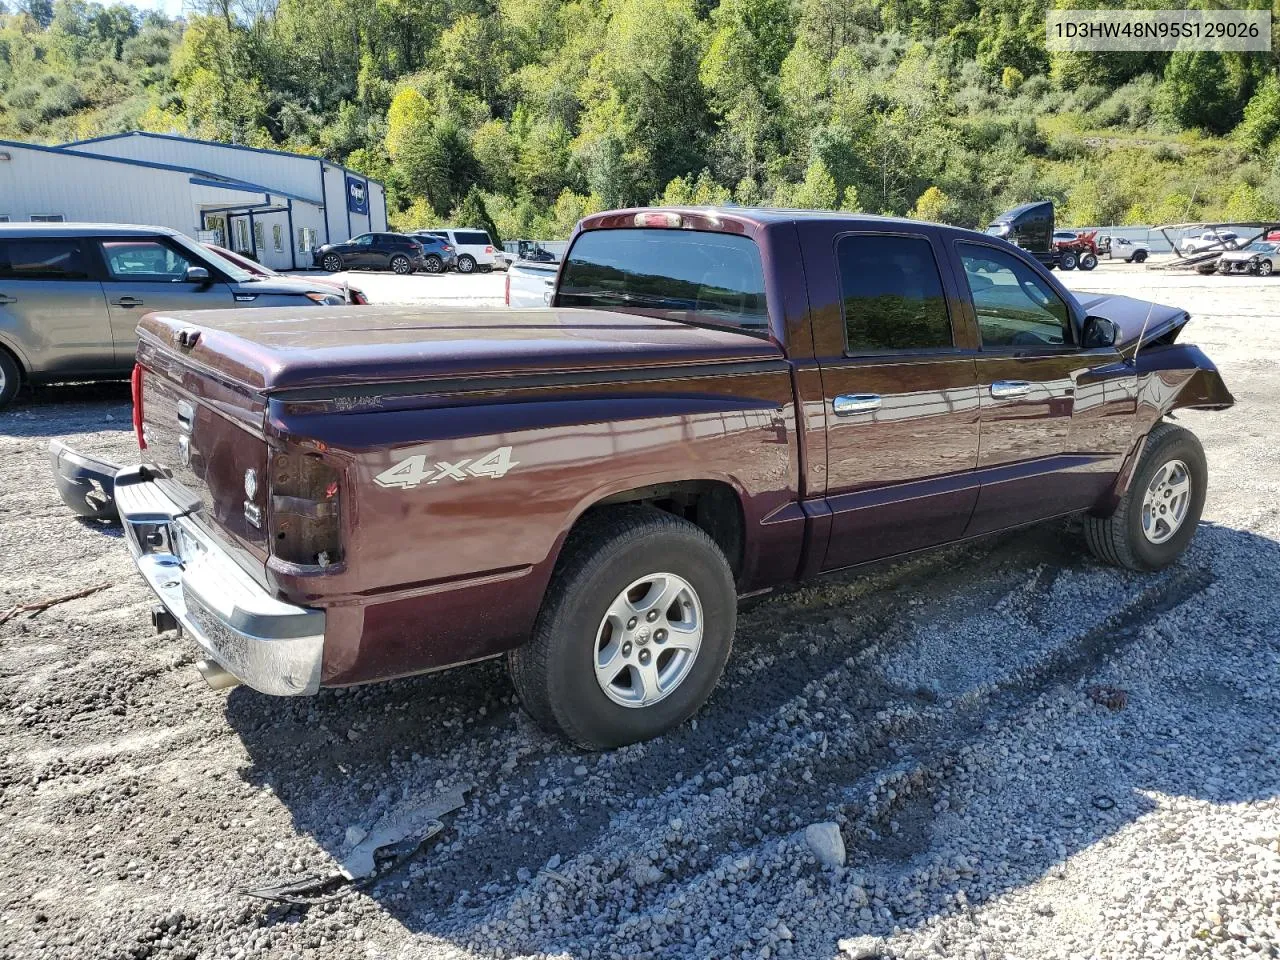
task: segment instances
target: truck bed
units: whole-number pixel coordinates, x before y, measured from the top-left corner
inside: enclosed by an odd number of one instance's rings
[[[267,392],[359,384],[409,382],[445,377],[569,374],[591,371],[681,366],[731,361],[781,359],[781,347],[766,338],[737,331],[710,329],[652,317],[583,309],[439,310],[411,306],[363,307],[305,311],[286,308],[150,314],[140,324],[141,339],[253,390]],[[197,335],[193,347],[177,347],[180,332]]]

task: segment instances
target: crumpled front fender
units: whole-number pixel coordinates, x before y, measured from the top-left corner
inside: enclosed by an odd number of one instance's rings
[[[1135,362],[1138,379],[1137,427],[1134,442],[1112,487],[1094,508],[1094,514],[1106,516],[1113,512],[1127,491],[1152,428],[1164,417],[1176,409],[1185,408],[1219,410],[1231,407],[1235,401],[1213,362],[1194,344],[1174,344],[1140,349]]]
[[[1149,412],[1150,420],[1143,424],[1149,429],[1160,417],[1177,408],[1225,409],[1233,405],[1235,401],[1216,367],[1200,348],[1191,344],[1173,344],[1142,350],[1138,354],[1135,364],[1139,379],[1139,406]]]

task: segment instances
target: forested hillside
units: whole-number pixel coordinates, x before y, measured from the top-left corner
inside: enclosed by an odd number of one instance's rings
[[[1060,202],[1064,223],[1153,223],[1202,218],[1246,219],[1280,214],[1280,90],[1274,54],[1045,54],[1043,4],[1005,0],[356,0],[215,0],[179,20],[79,0],[0,0],[0,137],[54,142],[137,128],[324,155],[387,182],[393,222],[405,228],[438,221],[480,200],[505,236],[562,236],[588,210],[652,201],[796,205],[880,212],[975,225],[1016,202],[1048,196]]]

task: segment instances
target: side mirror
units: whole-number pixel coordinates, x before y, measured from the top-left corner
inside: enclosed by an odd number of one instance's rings
[[[1090,316],[1085,319],[1083,334],[1083,346],[1090,349],[1097,348],[1114,347],[1119,339],[1119,327],[1112,321],[1103,317]]]
[[[207,268],[200,266],[189,266],[185,273],[185,281],[191,283],[209,284],[210,280],[210,274]]]

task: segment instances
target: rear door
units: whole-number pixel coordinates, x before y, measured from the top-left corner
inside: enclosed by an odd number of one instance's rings
[[[1114,347],[1088,351],[1078,346],[1079,311],[1035,266],[1014,252],[981,242],[964,240],[953,243],[957,272],[965,286],[964,307],[974,318],[979,338],[977,370],[981,407],[981,441],[978,458],[981,491],[967,535],[977,535],[1091,506],[1109,483],[1131,440],[1136,398],[1136,374],[1122,362]]]
[[[827,502],[833,523],[822,569],[831,570],[956,539],[962,535],[977,497],[978,403],[972,334],[958,308],[953,281],[941,265],[938,233],[928,226],[892,233],[850,232],[830,238],[830,225],[800,223],[813,320],[813,332],[826,403],[827,445]]]
[[[109,372],[118,367],[110,323],[92,239],[72,237],[42,237],[0,239],[0,339],[8,340],[30,366],[32,372],[41,374]]]
[[[105,291],[117,363],[124,365],[132,364],[137,344],[136,328],[141,316],[156,311],[194,310],[231,308],[235,303],[232,291],[226,283],[215,280],[207,283],[191,282],[185,278],[189,266],[206,266],[193,260],[187,253],[163,236],[151,237],[107,237],[99,241],[105,271],[103,285]]]

